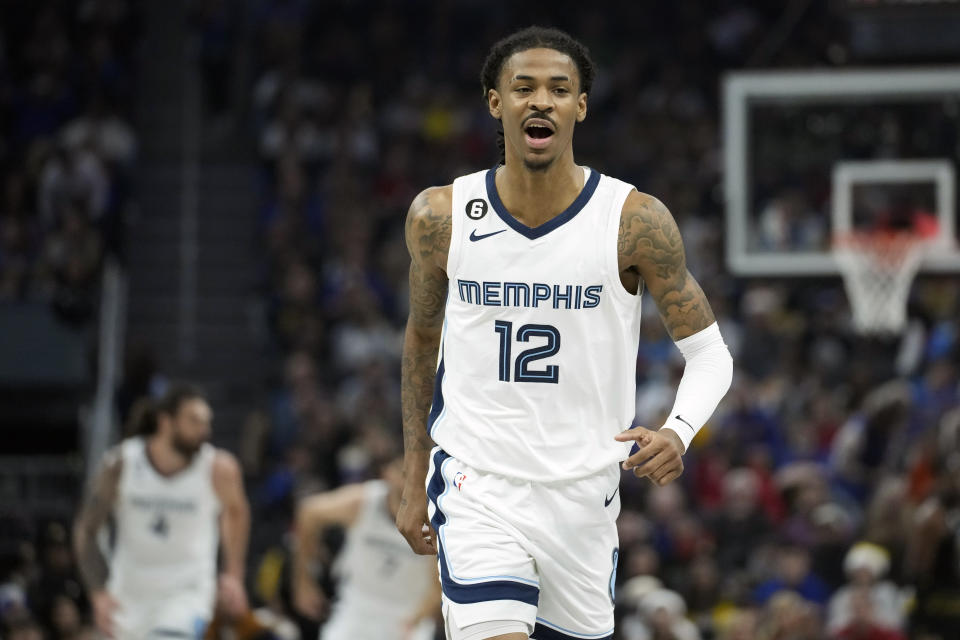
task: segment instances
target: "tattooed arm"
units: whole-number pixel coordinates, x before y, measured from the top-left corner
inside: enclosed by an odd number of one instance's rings
[[[447,186],[427,189],[415,199],[408,212],[405,228],[406,242],[411,259],[409,274],[409,312],[403,347],[401,393],[404,451],[404,488],[397,516],[397,527],[417,554],[436,554],[436,535],[429,526],[425,483],[430,451],[433,446],[426,424],[432,398],[448,283],[445,271],[452,226],[451,206],[452,188]]]
[[[98,532],[111,516],[116,499],[122,465],[119,448],[114,448],[105,455],[101,467],[89,487],[80,511],[74,523],[73,534],[74,551],[81,576],[86,586],[93,607],[95,622],[98,628],[109,637],[112,637],[112,614],[117,605],[105,588],[109,571],[107,561],[100,549],[97,540]]]
[[[627,199],[622,211],[618,247],[622,283],[635,291],[644,282],[655,302],[667,330],[674,341],[687,337],[711,325],[716,320],[701,287],[686,268],[685,252],[677,225],[667,208],[654,197],[633,191]]]
[[[672,216],[663,204],[654,197],[634,191],[628,197],[622,210],[618,242],[618,253],[621,281],[629,291],[639,291],[642,283],[648,288],[667,330],[688,361],[670,421],[658,432],[639,427],[616,436],[621,441],[637,440],[640,450],[624,462],[624,469],[633,469],[637,477],[647,477],[661,486],[680,476],[683,470],[682,455],[693,436],[713,410],[729,386],[733,364],[716,326],[713,312],[700,286],[686,268],[685,253],[680,233]],[[687,400],[689,395],[700,396],[692,405]],[[676,411],[681,403],[685,411]]]

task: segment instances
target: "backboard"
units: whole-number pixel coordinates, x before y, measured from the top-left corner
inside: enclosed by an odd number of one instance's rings
[[[840,274],[829,246],[835,234],[880,224],[909,214],[937,220],[935,249],[926,256],[920,270],[931,273],[960,272],[957,227],[956,161],[960,154],[960,67],[923,69],[733,73],[724,80],[724,139],[727,265],[733,273],[746,276],[816,276]]]

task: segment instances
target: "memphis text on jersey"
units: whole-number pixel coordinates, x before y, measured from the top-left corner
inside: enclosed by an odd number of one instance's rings
[[[541,283],[534,283],[487,281],[479,281],[457,279],[459,299],[465,303],[485,306],[506,307],[569,309],[589,309],[598,307],[603,286],[599,284],[589,285],[552,285]]]

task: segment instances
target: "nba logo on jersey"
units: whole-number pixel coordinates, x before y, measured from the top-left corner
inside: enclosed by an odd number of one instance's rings
[[[466,475],[462,472],[458,471],[455,476],[454,483],[457,486],[458,490],[462,490],[462,485],[466,478]]]

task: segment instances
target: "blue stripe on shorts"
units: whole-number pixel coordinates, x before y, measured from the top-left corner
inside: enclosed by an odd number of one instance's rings
[[[435,511],[431,523],[438,536],[439,567],[443,593],[451,601],[460,604],[466,604],[498,600],[514,600],[537,606],[539,601],[539,587],[509,580],[494,580],[465,584],[456,583],[450,576],[442,544],[439,538],[440,528],[448,521],[439,506],[439,498],[446,488],[446,482],[442,475],[442,463],[451,456],[439,448],[433,457],[434,471],[427,486],[428,498],[434,503]]]

